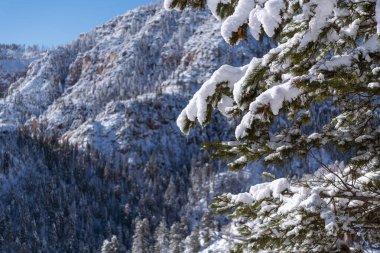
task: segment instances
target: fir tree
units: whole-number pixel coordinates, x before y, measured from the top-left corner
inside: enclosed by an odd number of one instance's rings
[[[184,253],[194,253],[199,252],[201,248],[200,239],[200,234],[199,227],[195,227],[192,231],[190,235],[186,238],[186,242],[185,249]]]
[[[168,252],[169,241],[168,240],[168,230],[167,225],[165,220],[161,220],[155,231],[154,238],[155,236],[154,252],[157,253],[164,253]]]
[[[186,235],[184,224],[180,223],[181,222],[176,222],[171,226],[169,238],[169,253],[180,253],[184,251],[184,244],[183,240],[185,239]]]
[[[120,252],[118,250],[119,246],[118,243],[116,235],[112,236],[111,241],[109,241],[106,239],[103,243],[101,250],[101,253],[116,253]]]
[[[149,253],[150,251],[150,243],[151,245],[150,232],[149,223],[148,219],[144,218],[145,219],[140,219],[139,216],[136,220],[135,227],[134,235],[133,236],[132,253]]]
[[[10,166],[10,157],[8,153],[9,152],[5,152],[3,155],[2,162],[2,170],[1,172],[6,175],[8,175]]]
[[[380,218],[378,212],[380,204],[380,130],[380,40],[380,1],[328,0],[310,0],[306,1],[292,0],[209,0],[207,5],[215,16],[222,21],[221,34],[231,45],[247,39],[249,30],[256,40],[263,40],[266,35],[279,43],[261,58],[253,58],[250,64],[241,67],[223,66],[212,75],[202,86],[179,116],[177,123],[185,134],[198,123],[203,126],[210,122],[213,110],[217,109],[226,116],[236,118],[238,122],[235,132],[236,140],[219,142],[207,146],[216,150],[215,156],[234,159],[229,165],[233,169],[240,169],[253,161],[261,160],[266,163],[282,162],[295,157],[313,157],[322,167],[314,176],[297,180],[279,179],[252,187],[249,192],[236,195],[227,194],[217,197],[212,207],[221,213],[229,213],[239,233],[236,248],[237,252],[267,250],[271,251],[300,252],[315,251],[319,252],[342,251],[352,248],[363,251],[372,247],[380,240]],[[348,158],[333,164],[325,164],[315,156],[316,150],[333,146],[342,150]],[[312,109],[321,104],[328,104],[336,113],[310,132],[309,124],[313,124]],[[206,7],[206,0],[165,0],[165,8]]]

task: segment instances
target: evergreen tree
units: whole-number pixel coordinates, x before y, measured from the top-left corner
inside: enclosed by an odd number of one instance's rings
[[[206,212],[202,218],[202,226],[203,228],[201,232],[200,233],[200,239],[202,240],[202,244],[209,244],[212,239],[213,234],[212,236],[214,230],[216,229],[214,224],[213,217],[211,212]]]
[[[169,241],[168,240],[168,232],[167,225],[165,220],[161,220],[155,231],[154,238],[155,238],[154,251],[156,253],[164,253],[168,252]]]
[[[192,231],[190,235],[186,238],[185,250],[184,253],[195,253],[199,252],[201,248],[200,240],[200,234],[199,227],[195,227]]]
[[[171,226],[169,238],[169,253],[182,253],[184,250],[184,240],[186,237],[184,225],[179,222],[176,222]]]
[[[114,234],[111,239],[111,241],[109,241],[106,239],[103,243],[101,250],[101,253],[116,253],[120,252],[118,250],[119,247],[117,238]]]
[[[174,176],[171,176],[170,179],[169,183],[164,194],[164,200],[165,206],[168,211],[167,214],[168,214],[166,218],[169,224],[173,222],[177,219],[176,215],[180,209],[181,207],[179,201],[180,196],[179,195],[180,193],[177,186],[176,185]]]
[[[236,118],[238,122],[235,132],[236,140],[215,143],[208,146],[216,150],[216,156],[234,159],[229,165],[232,169],[240,169],[253,161],[261,160],[266,163],[282,162],[290,158],[309,156],[318,161],[321,168],[314,176],[297,180],[279,179],[252,187],[249,192],[236,195],[225,194],[217,198],[212,206],[220,213],[230,213],[241,239],[236,244],[236,251],[268,251],[302,252],[315,251],[319,252],[342,251],[352,248],[363,250],[373,247],[380,239],[380,217],[378,212],[380,204],[380,130],[380,39],[380,1],[330,0],[225,0],[208,0],[207,5],[215,16],[222,21],[221,34],[230,45],[249,38],[247,32],[251,32],[254,38],[262,41],[266,35],[277,42],[277,46],[261,58],[253,58],[250,64],[241,67],[223,66],[212,75],[202,86],[179,116],[177,123],[185,134],[197,123],[203,126],[210,122],[213,110],[217,109],[226,116]],[[325,164],[315,156],[316,150],[333,146],[340,149],[349,158],[332,164]],[[311,131],[308,125],[313,124],[313,108],[321,104],[329,105],[337,113]],[[206,0],[165,0],[165,8],[206,7]]]
[[[6,175],[8,175],[10,166],[10,157],[8,153],[9,152],[5,152],[3,155],[2,162],[2,170],[1,172]]]
[[[140,220],[139,216],[137,219],[136,217],[135,229],[133,237],[132,252],[133,253],[147,253],[151,252],[150,249],[151,244],[150,233],[149,220],[145,218]]]

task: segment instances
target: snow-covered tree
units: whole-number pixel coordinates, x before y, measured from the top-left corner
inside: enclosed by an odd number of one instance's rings
[[[113,235],[110,241],[106,239],[107,240],[104,240],[101,250],[101,253],[117,253],[119,247],[117,237],[114,235]]]
[[[199,227],[195,227],[192,231],[190,235],[186,238],[185,243],[185,248],[184,253],[190,253],[199,252],[201,248],[200,239],[200,234]]]
[[[168,230],[167,225],[165,220],[163,218],[159,224],[156,229],[154,234],[155,240],[154,248],[154,252],[159,253],[163,253],[168,252],[169,239],[168,238]]]
[[[150,229],[149,220],[146,218],[142,219],[138,218],[136,218],[135,229],[133,237],[132,249],[132,253],[146,253],[151,252],[150,248],[151,242],[150,233]]]
[[[380,221],[379,213],[380,203],[380,172],[379,167],[380,141],[380,39],[380,1],[370,0],[201,0],[165,0],[165,8],[208,7],[216,17],[222,21],[221,33],[225,40],[233,45],[248,38],[249,31],[257,41],[267,36],[278,44],[261,58],[253,58],[248,65],[239,67],[223,65],[202,86],[179,116],[177,123],[185,134],[198,123],[203,126],[210,122],[212,113],[215,108],[228,117],[235,117],[238,122],[235,131],[236,140],[223,141],[210,145],[219,156],[234,159],[229,165],[233,169],[240,169],[252,161],[261,160],[267,163],[284,161],[289,157],[312,156],[318,148],[333,147],[341,149],[348,158],[333,164],[324,164],[316,158],[322,168],[313,176],[295,181],[279,179],[253,187],[249,192],[236,195],[226,194],[217,198],[213,206],[217,211],[230,213],[240,237],[237,244],[237,251],[268,250],[294,252],[343,250],[352,246],[362,251],[379,241]],[[321,104],[329,104],[335,114],[321,125],[314,125],[312,109]]]
[[[180,221],[182,222],[177,222],[172,225],[170,229],[169,240],[169,253],[179,253],[184,252],[184,247],[185,243],[184,241],[187,235],[187,226],[184,221]]]

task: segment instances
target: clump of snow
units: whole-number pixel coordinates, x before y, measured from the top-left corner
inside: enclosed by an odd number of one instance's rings
[[[252,120],[255,116],[258,109],[264,106],[269,106],[273,114],[277,115],[282,107],[284,102],[291,101],[297,98],[302,92],[301,90],[297,88],[292,85],[292,81],[291,80],[287,82],[280,85],[275,86],[267,90],[262,93],[251,103],[249,107],[249,111],[243,118],[240,123],[236,128],[235,133],[236,138],[239,139],[245,136],[246,132],[246,129],[250,128]]]
[[[278,28],[281,21],[281,12],[285,9],[285,4],[284,0],[272,0],[260,1],[244,0],[240,0],[237,5],[233,14],[224,21],[221,28],[221,33],[224,39],[228,42],[232,36],[232,33],[237,31],[237,29],[248,21],[248,24],[253,35],[258,40],[261,31],[261,27],[263,28],[266,34],[270,37],[272,37],[276,28]],[[215,13],[216,3],[218,1],[212,1],[211,9],[213,13]]]
[[[346,55],[342,55],[344,56],[335,56],[330,59],[330,60],[325,62],[320,68],[320,70],[326,70],[331,71],[339,67],[346,66],[346,67],[351,66],[352,62],[352,56]]]
[[[242,202],[248,204],[253,202],[254,201],[259,201],[272,196],[277,197],[279,197],[282,192],[287,189],[290,185],[289,181],[285,178],[281,178],[267,183],[263,183],[255,185],[250,188],[249,193],[243,193],[233,196],[233,200],[237,202]]]
[[[374,89],[375,88],[380,88],[380,83],[378,82],[372,82],[368,84],[368,88]]]
[[[331,15],[337,3],[337,0],[312,0],[307,4],[309,8],[312,6],[316,6],[315,10],[315,14],[312,18],[309,23],[309,30],[304,36],[299,46],[299,49],[302,49],[310,43],[310,42],[315,41],[319,38],[318,37],[322,30],[327,24],[328,19]]]
[[[364,141],[369,139],[373,139],[374,137],[370,135],[362,135],[358,137],[355,139],[355,142],[360,143]]]
[[[371,171],[369,172],[368,172],[362,176],[357,179],[357,182],[361,184],[367,184],[372,181],[379,180],[380,178],[380,171],[373,172]]]
[[[378,75],[380,72],[380,67],[376,67],[372,69],[372,72],[374,75]]]
[[[185,127],[187,120],[193,121],[197,120],[202,125],[206,123],[206,119],[208,106],[208,98],[214,95],[219,84],[220,85],[227,84],[227,86],[232,87],[234,83],[240,79],[245,73],[247,69],[247,66],[239,67],[233,67],[228,65],[224,65],[215,72],[213,74],[209,80],[202,85],[201,89],[197,92],[195,94],[186,107],[181,113],[177,120],[177,124],[183,132]],[[231,106],[231,100],[228,100],[228,106]],[[224,102],[221,101],[222,105]],[[222,106],[221,106],[223,108],[227,108]],[[226,102],[225,97],[224,100]]]
[[[252,71],[262,65],[263,59],[259,58],[253,58],[248,66],[248,68],[244,76],[234,84],[233,93],[233,98],[236,102],[239,106],[240,105],[241,97],[243,93],[243,87],[246,82],[246,80],[249,76]]]
[[[237,195],[236,195],[234,199],[234,201],[239,202],[246,203],[244,204],[249,204],[253,202],[254,201],[255,201],[254,195],[253,197],[250,193],[241,193]],[[268,195],[269,197],[269,194]]]
[[[219,102],[217,107],[218,109],[224,116],[229,117],[230,117],[229,112],[230,109],[232,108],[234,104],[234,100],[231,98],[227,96],[223,95],[220,101]]]
[[[308,138],[310,140],[315,140],[321,138],[321,134],[317,133],[313,133],[309,135]]]
[[[171,10],[172,9],[171,6],[174,0],[164,0],[164,8],[167,10]]]
[[[347,27],[345,27],[341,29],[344,34],[349,37],[354,38],[356,37],[360,23],[360,19],[356,19]]]
[[[208,7],[211,11],[214,16],[219,20],[220,20],[220,18],[217,12],[217,8],[220,3],[225,4],[230,4],[231,2],[231,0],[207,0],[207,5]]]
[[[283,0],[268,0],[264,5],[264,7],[257,6],[254,10],[252,10],[249,16],[249,26],[252,33],[255,38],[259,39],[261,28],[263,28],[265,32],[269,37],[273,36],[275,31],[279,26],[281,22],[281,12],[285,9],[285,4]]]
[[[255,101],[251,103],[249,109],[251,113],[256,113],[257,109],[265,105],[270,105],[271,110],[274,115],[277,115],[282,106],[285,101],[291,101],[298,97],[302,93],[299,89],[293,86],[290,81],[285,83],[271,88],[267,90],[258,96]]]
[[[380,39],[379,41],[378,36],[377,34],[372,36],[363,44],[362,48],[366,50],[370,53],[380,52]]]
[[[249,18],[250,12],[254,9],[256,5],[256,1],[250,0],[240,0],[237,5],[233,14],[226,19],[223,23],[221,29],[221,33],[225,41],[229,42],[233,32],[237,31],[239,27],[246,23]]]

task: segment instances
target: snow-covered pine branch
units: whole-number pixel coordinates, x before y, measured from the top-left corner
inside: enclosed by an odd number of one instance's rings
[[[248,237],[244,243],[237,243],[239,247],[245,248],[255,252],[264,249],[271,249],[277,252],[324,252],[339,251],[343,245],[348,245],[359,250],[364,250],[367,245],[363,245],[363,241],[377,242],[379,225],[366,217],[370,216],[377,217],[380,206],[380,191],[373,188],[380,181],[380,172],[371,170],[378,165],[378,161],[373,161],[372,165],[358,170],[351,166],[345,166],[340,162],[319,170],[315,176],[299,181],[291,181],[287,179],[278,179],[268,183],[264,183],[252,186],[249,192],[235,195],[227,194],[219,196],[213,206],[219,213],[223,213],[234,210],[230,217],[235,219],[235,233]],[[354,173],[358,178],[353,178]],[[360,235],[355,233],[360,230]]]
[[[293,252],[342,250],[351,246],[363,251],[375,246],[380,237],[379,197],[380,193],[379,173],[380,137],[380,0],[370,0],[360,1],[352,0],[165,0],[166,8],[208,7],[221,22],[221,34],[228,43],[233,44],[249,38],[249,31],[257,41],[267,36],[278,44],[261,58],[253,58],[247,66],[238,67],[222,66],[202,86],[179,116],[177,124],[185,134],[198,123],[203,127],[211,121],[213,109],[229,117],[234,117],[239,121],[235,131],[236,140],[229,140],[211,145],[220,156],[236,159],[229,164],[232,169],[241,168],[255,160],[267,162],[283,161],[290,157],[310,155],[313,149],[329,145],[340,149],[347,154],[346,165],[321,165],[325,171],[303,180],[294,182],[282,179],[252,188],[250,192],[234,196],[229,194],[219,196],[213,206],[222,212],[231,212],[239,234],[247,238],[236,246],[239,251],[266,250]],[[334,113],[318,126],[313,120],[313,108],[322,104],[329,104]]]
[[[294,0],[290,1],[276,0],[258,1],[242,0],[240,1],[206,1],[216,15],[228,7],[233,9],[228,17],[217,16],[222,19],[221,31],[226,41],[231,42],[248,37],[241,34],[240,27],[247,26],[255,38],[259,39],[265,34],[278,42],[278,46],[269,51],[263,58],[255,58],[246,66],[240,68],[227,66],[223,66],[212,75],[190,101],[177,120],[180,129],[186,134],[197,122],[203,126],[210,122],[213,109],[219,109],[224,115],[233,116],[241,115],[240,122],[235,132],[238,141],[231,146],[231,142],[222,143],[221,148],[232,156],[241,157],[240,153],[235,150],[245,150],[246,161],[254,160],[263,156],[282,160],[287,157],[287,153],[305,154],[310,148],[309,133],[300,131],[310,118],[310,109],[313,104],[325,101],[334,97],[336,106],[344,111],[352,111],[354,106],[351,101],[356,100],[362,111],[374,108],[370,101],[380,94],[378,83],[379,74],[377,61],[380,44],[376,34],[375,1],[321,0],[302,1]],[[329,131],[320,133],[324,144],[332,142],[342,143],[338,133],[331,134],[331,127]],[[278,117],[286,118],[287,123],[279,126],[276,132],[268,133],[268,129]],[[353,140],[366,133],[353,130],[349,139]],[[166,1],[166,6],[175,7],[178,1]],[[241,159],[230,165],[240,167],[246,164],[238,163]],[[180,1],[183,9],[187,1]],[[192,1],[191,7],[196,6],[195,2],[204,1]],[[285,152],[277,152],[285,146]],[[259,149],[257,145],[265,148]]]

